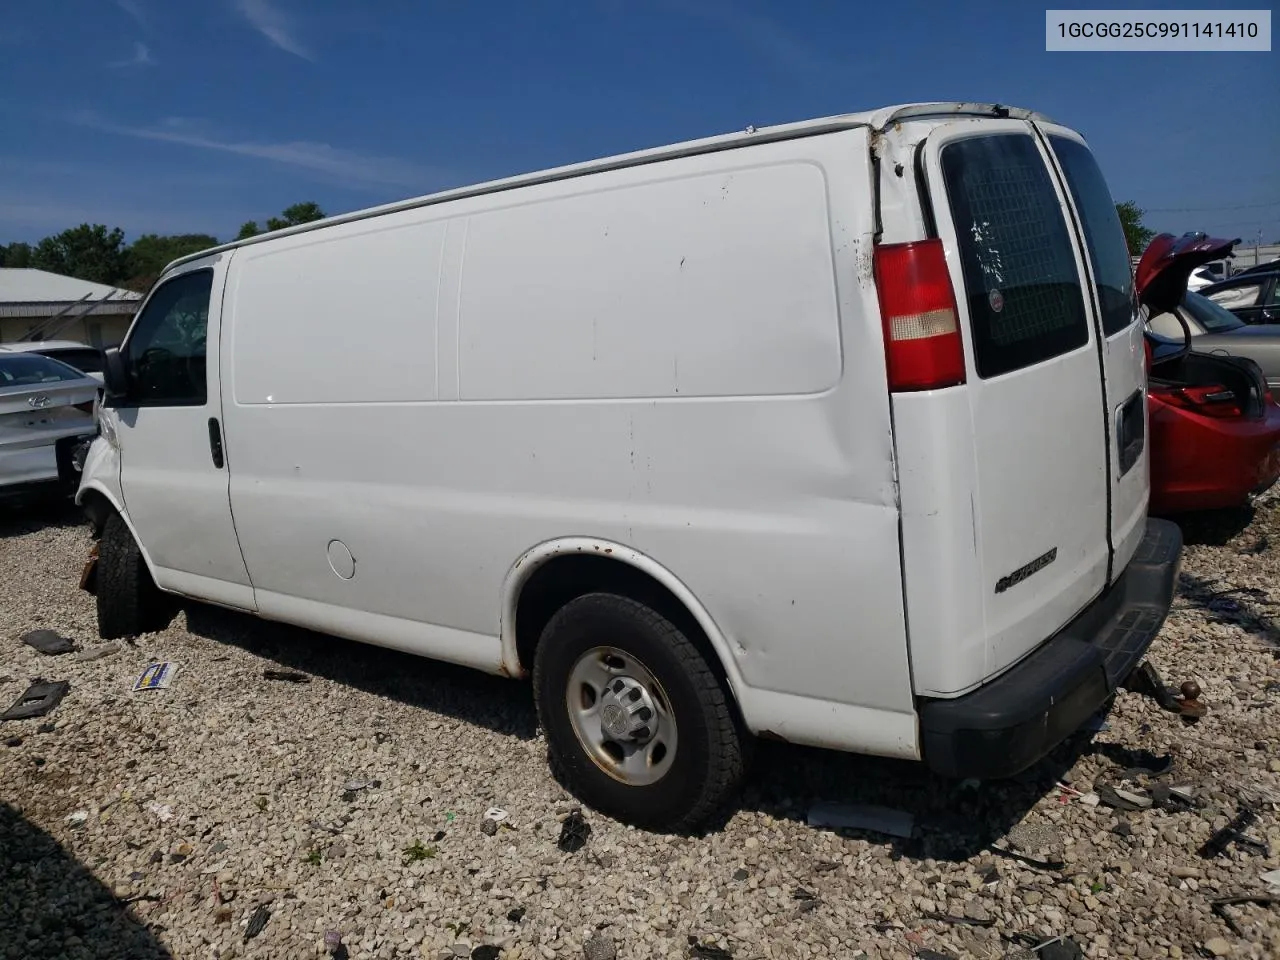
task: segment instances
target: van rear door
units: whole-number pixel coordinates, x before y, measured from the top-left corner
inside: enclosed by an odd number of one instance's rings
[[[1099,336],[1109,428],[1111,541],[1113,552],[1110,576],[1112,581],[1122,573],[1143,537],[1150,489],[1146,437],[1146,374],[1143,337],[1131,259],[1114,200],[1094,156],[1079,134],[1059,125],[1040,122],[1035,125],[1046,140],[1066,190],[1076,229],[1083,242],[1085,258],[1089,271],[1090,300],[1095,312],[1095,333]]]
[[[928,134],[918,155],[926,195],[921,202],[946,250],[967,354],[966,394],[973,447],[971,521],[986,650],[984,675],[999,673],[1043,642],[1104,589],[1112,560],[1108,430],[1109,407],[1083,249],[1045,144],[1032,124],[1023,120],[969,119],[940,124]]]

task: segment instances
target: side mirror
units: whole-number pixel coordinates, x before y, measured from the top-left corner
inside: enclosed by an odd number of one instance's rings
[[[106,407],[113,407],[118,405],[128,397],[128,378],[124,361],[119,352],[118,348],[113,347],[106,350],[104,354],[104,365],[103,369],[104,391],[102,405]]]

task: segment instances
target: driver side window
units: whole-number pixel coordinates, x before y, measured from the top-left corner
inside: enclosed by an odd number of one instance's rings
[[[206,363],[206,339],[213,274],[212,270],[198,270],[178,276],[157,289],[136,322],[121,352],[129,380],[129,399],[133,404],[149,406],[203,406],[207,398]]]

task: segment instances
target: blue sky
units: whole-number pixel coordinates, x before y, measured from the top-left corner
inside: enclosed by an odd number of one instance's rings
[[[920,100],[994,100],[1038,109],[1081,130],[1097,153],[1117,198],[1138,201],[1154,228],[1280,241],[1280,53],[1045,53],[1044,6],[1022,2],[861,4],[850,0],[546,0],[479,3],[386,0],[6,0],[0,39],[0,241],[31,240],[85,221],[121,226],[131,238],[142,232],[209,232],[225,240],[247,219],[264,219],[296,200],[315,200],[331,214],[486,179],[743,128]]]

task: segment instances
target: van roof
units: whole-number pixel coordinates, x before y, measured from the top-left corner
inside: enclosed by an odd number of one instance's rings
[[[447,201],[669,159],[730,149],[746,142],[766,142],[865,126],[879,133],[893,124],[918,119],[964,116],[998,117],[1053,123],[1051,118],[1031,110],[992,103],[939,101],[888,106],[872,111],[844,114],[798,122],[757,128],[751,126],[737,132],[563,166],[439,192],[359,210],[222,244],[176,259],[165,268],[166,273],[175,267],[219,253],[288,235],[312,231],[339,224]]]

